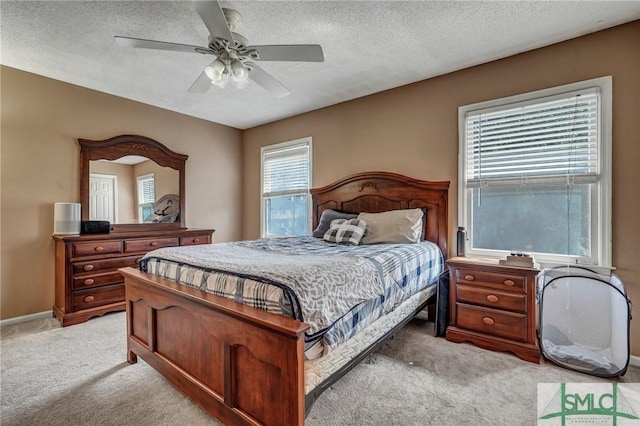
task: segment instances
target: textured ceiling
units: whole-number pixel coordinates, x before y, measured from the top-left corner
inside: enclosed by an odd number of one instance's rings
[[[208,31],[190,1],[1,1],[0,5],[1,42],[0,61],[4,65],[241,129],[251,127],[544,46],[631,21],[640,18],[640,2],[594,1],[512,1],[508,2],[444,1],[338,1],[221,1],[222,6],[239,10],[244,20],[236,31],[248,38],[250,44],[320,44],[324,49],[325,63],[260,62],[261,67],[294,92],[285,98],[276,99],[254,83],[243,89],[213,87],[205,94],[187,93],[188,88],[213,58],[207,55],[119,47],[112,37],[118,35],[206,46]]]

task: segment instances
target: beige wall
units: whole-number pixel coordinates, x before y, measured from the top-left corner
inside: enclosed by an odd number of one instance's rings
[[[154,174],[154,183],[156,194],[156,200],[160,199],[162,196],[170,194],[179,194],[179,175],[178,171],[169,167],[163,167],[152,161],[146,161],[135,165],[134,169],[136,178],[148,174]]]
[[[79,147],[76,138],[103,139],[122,134],[138,134],[156,139],[176,152],[189,155],[186,165],[186,224],[192,228],[214,227],[216,241],[236,240],[241,237],[242,144],[240,130],[194,118],[1,66],[1,188],[1,294],[0,315],[2,319],[50,310],[54,302],[54,247],[51,235],[53,228],[53,202],[79,202]]]
[[[313,136],[313,185],[317,187],[328,184],[343,176],[366,170],[392,171],[423,179],[451,181],[449,205],[450,255],[455,247],[453,233],[457,224],[457,165],[458,143],[457,110],[459,106],[608,75],[613,77],[613,261],[636,307],[640,306],[640,248],[640,189],[640,138],[640,20],[629,24],[519,55],[402,87],[244,131],[244,202],[243,235],[246,239],[259,237],[260,153],[261,146],[309,136]],[[632,352],[640,356],[640,326],[632,323]]]

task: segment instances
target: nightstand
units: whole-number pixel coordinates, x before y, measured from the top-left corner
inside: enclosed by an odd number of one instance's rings
[[[459,343],[467,341],[489,350],[512,352],[525,361],[540,363],[540,354],[536,334],[536,307],[535,296],[537,269],[500,265],[497,259],[465,257],[455,257],[446,261],[450,271],[450,320],[445,339]]]

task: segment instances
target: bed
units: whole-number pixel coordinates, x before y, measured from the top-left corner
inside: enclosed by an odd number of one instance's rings
[[[311,328],[307,323],[243,304],[175,281],[132,268],[123,268],[126,290],[128,362],[136,363],[138,355],[193,400],[225,424],[268,425],[303,425],[306,412],[321,393],[374,350],[390,335],[420,312],[434,293],[435,285],[414,294],[388,314],[374,321],[351,338],[331,349],[327,355],[305,362],[305,340]],[[420,209],[424,212],[422,239],[435,243],[445,257],[447,252],[447,207],[449,182],[427,182],[388,172],[365,172],[342,179],[330,185],[312,190],[313,228],[317,226],[323,212],[328,209],[354,213],[367,212],[374,213],[405,209]]]

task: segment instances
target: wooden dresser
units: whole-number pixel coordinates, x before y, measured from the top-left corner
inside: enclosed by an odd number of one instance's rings
[[[498,260],[479,258],[456,257],[446,261],[450,271],[450,323],[446,333],[446,339],[457,343],[468,341],[484,348],[496,351],[511,351],[523,360],[540,363],[540,354],[536,334],[536,310],[535,295],[536,277],[539,271],[535,269],[500,265]]]
[[[114,232],[107,234],[91,234],[76,236],[66,236],[54,235],[55,243],[55,304],[53,308],[54,314],[64,326],[85,322],[92,317],[102,315],[108,312],[125,310],[125,291],[123,278],[117,270],[122,267],[131,266],[136,267],[139,261],[145,253],[156,248],[210,243],[214,229],[166,229],[123,232]]]

